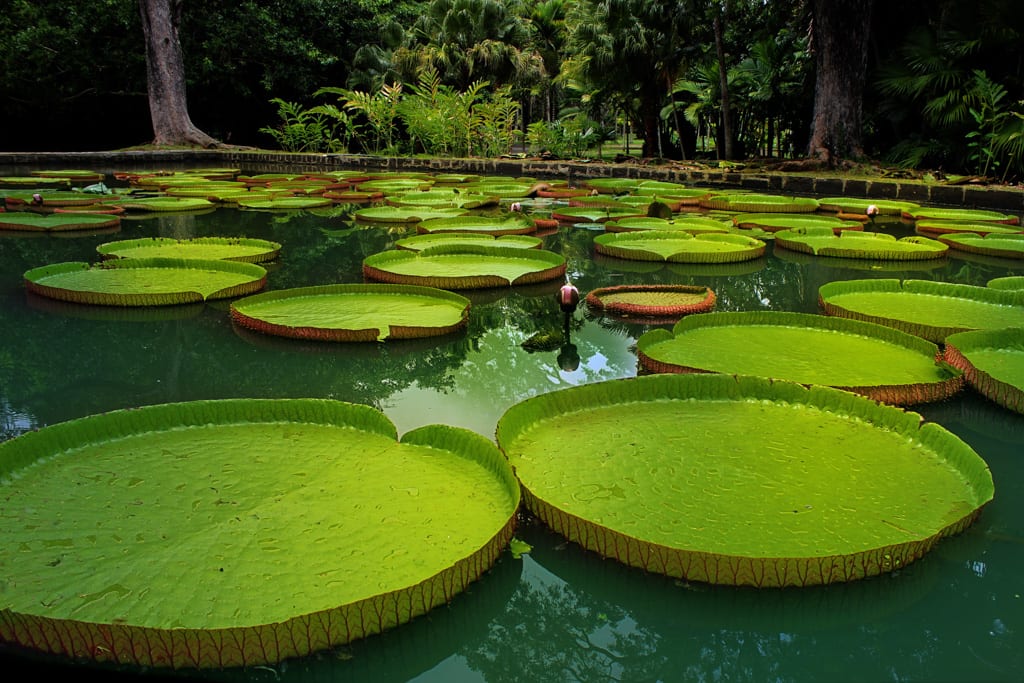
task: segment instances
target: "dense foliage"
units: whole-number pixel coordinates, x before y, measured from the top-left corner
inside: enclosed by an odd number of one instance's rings
[[[514,149],[563,157],[595,156],[614,140],[618,151],[645,157],[732,159],[805,157],[809,152],[816,88],[834,75],[815,68],[815,55],[828,41],[814,12],[829,12],[829,4],[798,0],[681,0],[659,3],[624,0],[292,0],[185,2],[181,31],[192,120],[225,143],[303,150],[493,156]],[[862,108],[860,137],[840,130],[831,140],[855,140],[853,148],[835,148],[836,159],[864,156],[887,163],[1016,181],[1024,168],[1024,63],[1011,58],[1024,35],[1024,18],[1014,0],[909,0],[897,3],[866,3],[863,28],[869,38],[864,93],[850,95]],[[150,138],[143,49],[137,4],[131,0],[78,0],[57,4],[14,0],[0,17],[0,88],[6,125],[0,135],[0,149],[98,149],[140,144]]]

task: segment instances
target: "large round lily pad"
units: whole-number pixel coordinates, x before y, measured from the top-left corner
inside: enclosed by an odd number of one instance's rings
[[[97,252],[104,258],[183,258],[220,259],[253,263],[261,263],[274,260],[280,252],[281,244],[266,240],[250,238],[235,238],[203,237],[187,239],[178,239],[163,237],[155,237],[104,243],[97,247]]]
[[[268,334],[307,340],[360,342],[418,338],[443,335],[466,327],[471,302],[464,297],[441,289],[404,285],[339,284],[272,291],[243,298],[232,303],[230,309],[231,319],[241,326]]]
[[[968,383],[980,393],[1000,405],[1019,413],[1024,413],[1024,328],[1017,327],[998,330],[980,330],[953,334],[946,338],[943,352],[945,361],[963,371]]]
[[[641,217],[646,215],[646,207],[634,207],[615,203],[614,205],[596,206],[581,206],[559,207],[552,210],[551,217],[561,222],[580,222],[585,221],[593,223],[603,223],[609,221],[622,219],[628,217]]]
[[[120,226],[120,217],[113,215],[97,215],[77,213],[56,213],[40,214],[29,212],[6,212],[0,214],[0,230],[43,232],[54,232],[84,230],[96,230]]]
[[[120,306],[146,306],[180,304],[252,294],[266,286],[266,270],[259,265],[234,261],[199,259],[130,258],[106,260],[94,266],[83,262],[65,262],[32,269],[23,274],[27,291],[56,299],[78,303]]]
[[[921,205],[914,202],[876,198],[834,197],[818,198],[819,208],[822,210],[848,214],[867,215],[869,207],[874,207],[878,215],[900,216],[904,211],[909,211],[917,208]]]
[[[701,201],[701,206],[709,209],[750,213],[811,213],[819,209],[818,200],[808,197],[802,197],[771,195],[752,193],[734,193],[713,195]]]
[[[736,262],[755,259],[764,254],[766,246],[763,241],[743,235],[727,233],[705,233],[694,236],[685,232],[639,231],[635,232],[605,233],[594,238],[594,246],[597,253],[624,259],[674,262],[681,263],[717,263]]]
[[[1024,233],[979,235],[972,233],[954,233],[939,236],[938,240],[955,250],[960,251],[1007,258],[1024,259]]]
[[[124,198],[117,201],[117,205],[129,211],[162,212],[188,212],[216,208],[216,203],[204,198],[194,197],[180,197],[163,196],[143,198]]]
[[[0,543],[5,550],[0,640],[72,657],[158,667],[214,668],[277,663],[396,627],[449,601],[490,568],[511,538],[520,493],[508,464],[489,440],[467,430],[438,425],[413,430],[398,441],[395,426],[380,412],[367,406],[316,399],[236,399],[150,406],[92,416],[44,428],[0,444]]]
[[[819,305],[826,314],[884,324],[941,344],[949,334],[980,329],[994,329],[1024,326],[1024,291],[1002,290],[994,288],[921,280],[898,280],[889,278],[839,281],[827,283],[819,288]]]
[[[645,230],[656,230],[670,232],[678,231],[687,232],[693,235],[705,233],[720,233],[729,232],[732,226],[728,223],[716,219],[700,216],[675,216],[670,219],[646,216],[630,217],[604,222],[603,227],[606,232],[633,232]]]
[[[1011,225],[1003,223],[987,222],[976,222],[945,220],[920,220],[915,222],[915,230],[920,234],[931,237],[938,238],[946,234],[965,233],[972,233],[978,235],[1000,234],[1004,235],[1024,233],[1020,225]]]
[[[645,570],[693,581],[766,587],[815,585],[855,580],[896,570],[926,554],[938,540],[969,526],[995,494],[987,464],[966,443],[936,423],[923,423],[920,415],[836,389],[754,377],[700,373],[696,375],[654,375],[597,383],[543,394],[514,405],[498,420],[497,440],[522,482],[525,505],[552,529],[585,548]]]
[[[536,232],[536,226],[532,220],[525,216],[514,214],[510,216],[476,216],[464,215],[452,217],[433,218],[420,222],[417,226],[417,233],[473,233],[499,236],[504,235],[524,235]]]
[[[562,255],[540,249],[519,249],[511,247],[437,246],[417,252],[401,249],[377,253],[363,260],[364,277],[383,282],[418,285],[448,289],[473,289],[537,283],[564,277],[567,262]]]
[[[857,221],[843,220],[835,216],[812,214],[745,213],[734,216],[732,222],[737,228],[758,228],[771,232],[810,228],[827,228],[836,233],[850,230],[863,231],[863,224]]]
[[[909,219],[918,220],[945,220],[967,222],[988,222],[1015,225],[1019,224],[1021,220],[1017,216],[996,211],[980,209],[937,207],[916,207],[902,211],[902,216]]]
[[[515,234],[501,235],[455,232],[432,232],[399,239],[394,243],[397,248],[421,251],[429,247],[442,246],[461,246],[468,245],[489,247],[538,248],[543,247],[543,240],[537,236]]]
[[[378,206],[356,210],[353,215],[359,221],[386,223],[417,223],[431,219],[442,218],[452,218],[468,214],[468,209],[456,207],[402,206]]]
[[[939,350],[936,344],[889,327],[867,322],[811,314],[769,311],[714,313],[680,320],[672,330],[656,329],[647,332],[636,341],[641,367],[650,372],[712,372],[757,376],[789,380],[805,384],[819,384],[849,390],[893,405],[906,405],[943,400],[956,394],[964,385],[962,373],[949,370],[936,362]]]
[[[887,233],[866,232],[843,230],[837,234],[826,227],[781,230],[775,233],[775,245],[783,248],[821,256],[843,258],[899,261],[924,260],[942,258],[948,250],[948,245],[925,237],[912,236],[897,238]]]

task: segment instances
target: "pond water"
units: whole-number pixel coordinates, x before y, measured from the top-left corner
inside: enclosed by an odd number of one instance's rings
[[[231,681],[740,681],[1020,681],[1024,670],[1024,419],[967,390],[951,401],[914,408],[962,437],[987,461],[994,475],[996,497],[972,527],[896,573],[853,583],[803,589],[761,590],[689,584],[631,569],[579,549],[525,518],[516,534],[533,548],[518,560],[510,552],[454,602],[391,632],[276,667],[220,672],[177,672],[181,677]],[[638,374],[635,340],[651,326],[592,315],[582,304],[570,321],[571,345],[531,352],[521,345],[535,334],[562,330],[563,319],[554,296],[561,282],[518,288],[461,292],[473,301],[468,330],[438,339],[378,344],[314,344],[247,333],[231,326],[227,302],[126,311],[67,304],[26,294],[21,277],[27,269],[60,261],[96,261],[96,245],[112,240],[142,237],[248,236],[282,243],[281,258],[270,267],[268,289],[362,281],[361,260],[414,233],[413,227],[354,223],[348,206],[329,210],[276,213],[222,209],[200,215],[126,215],[116,233],[0,234],[0,438],[90,414],[146,404],[235,397],[325,397],[377,406],[404,432],[421,425],[439,423],[468,428],[493,439],[497,420],[511,405],[541,392]],[[569,277],[582,293],[610,284],[705,284],[717,293],[717,311],[764,310],[818,312],[817,287],[832,280],[881,277],[926,279],[981,285],[995,277],[1024,274],[1015,261],[953,253],[940,260],[895,266],[808,257],[773,249],[757,261],[721,266],[662,265],[598,257],[591,244],[599,231],[566,225],[544,236],[545,247],[567,257]],[[899,235],[911,234],[912,227],[890,218],[876,226]]]

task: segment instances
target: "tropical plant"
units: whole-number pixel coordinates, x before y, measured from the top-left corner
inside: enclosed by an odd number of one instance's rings
[[[398,151],[399,140],[395,123],[399,117],[398,110],[402,95],[403,87],[401,83],[384,85],[373,93],[330,86],[322,87],[316,91],[315,96],[327,94],[338,95],[343,109],[357,113],[362,118],[353,128],[353,135],[365,151],[389,153]]]
[[[277,105],[281,122],[275,127],[263,127],[259,131],[272,137],[283,150],[291,152],[347,152],[347,148],[352,132],[352,122],[346,113],[332,106],[307,109],[300,104],[286,101],[280,98],[274,98],[270,101]]]

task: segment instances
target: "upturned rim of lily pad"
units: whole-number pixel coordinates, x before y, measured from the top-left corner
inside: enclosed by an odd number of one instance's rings
[[[952,366],[962,370],[968,384],[988,399],[1012,411],[1024,414],[1024,328],[1006,328],[995,330],[979,330],[953,334],[946,338],[943,351],[943,359]]]
[[[0,477],[7,499],[33,501],[6,515],[1,530],[6,548],[5,575],[18,575],[18,596],[5,602],[2,622],[6,640],[40,651],[88,660],[150,667],[210,669],[275,664],[396,628],[451,600],[490,569],[511,540],[521,493],[510,466],[490,440],[469,430],[442,425],[423,426],[398,438],[394,423],[370,406],[323,399],[249,399],[243,398],[156,405],[114,411],[48,426],[0,444]],[[31,525],[50,527],[53,540],[70,539],[58,549],[39,540]],[[66,516],[64,502],[69,489],[78,490],[74,513]]]
[[[941,539],[970,527],[994,495],[993,478],[986,463],[969,445],[937,423],[926,422],[917,414],[838,389],[749,376],[718,374],[672,375],[659,374],[607,381],[548,392],[511,406],[499,420],[495,438],[522,482],[524,505],[551,529],[588,550],[644,570],[690,581],[762,587],[810,586],[856,580],[891,572],[923,557]]]
[[[652,231],[606,232],[593,238],[596,253],[628,260],[663,261],[674,263],[724,263],[754,260],[764,255],[766,248],[765,242],[756,238],[734,233],[701,233],[694,235],[684,231]]]

